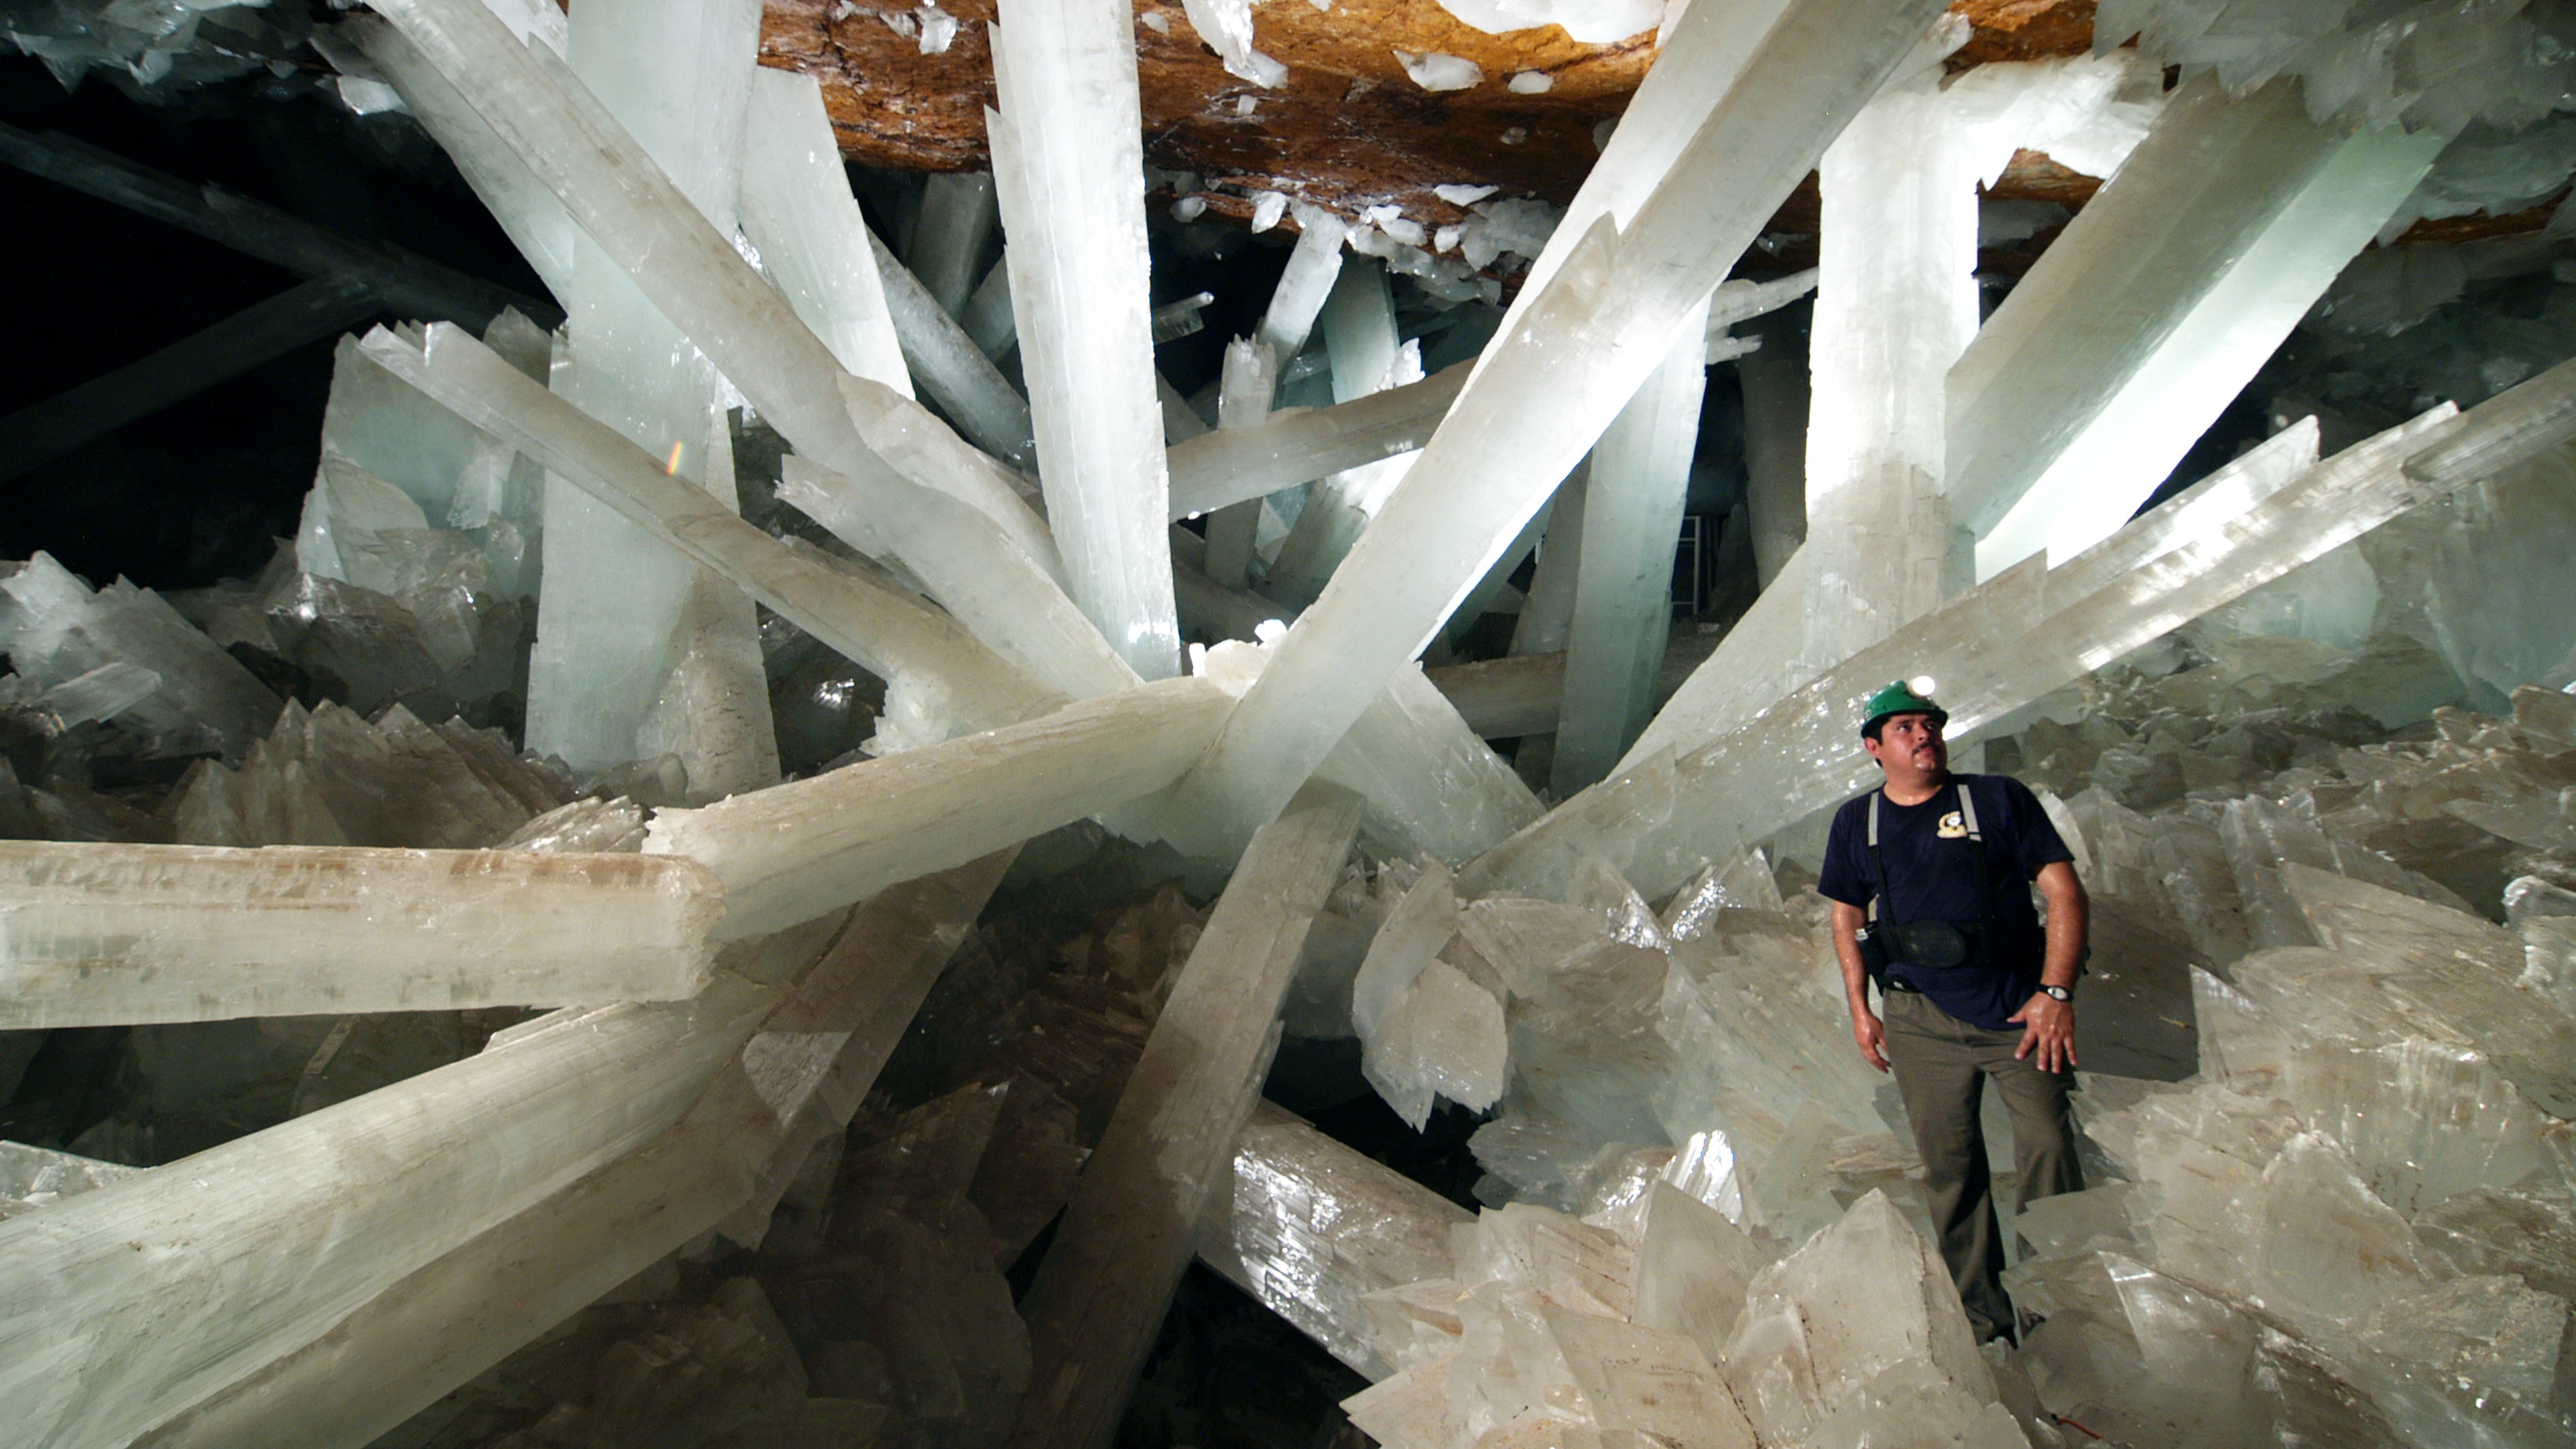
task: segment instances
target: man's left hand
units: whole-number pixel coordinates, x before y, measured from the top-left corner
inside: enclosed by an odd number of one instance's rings
[[[2055,1073],[2071,1071],[2077,1064],[2074,1042],[2074,1012],[2071,1003],[2063,1002],[2042,992],[2034,994],[2009,1021],[2024,1026],[2024,1034],[2015,1054],[2017,1059],[2034,1059],[2040,1070]]]

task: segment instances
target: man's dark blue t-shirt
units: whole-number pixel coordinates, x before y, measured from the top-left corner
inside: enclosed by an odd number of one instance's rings
[[[1890,899],[1880,903],[1878,920],[1897,924],[1936,920],[1971,926],[1991,919],[2000,941],[2029,943],[2019,961],[1982,970],[1911,971],[1892,960],[1888,974],[1913,985],[1953,1017],[1990,1030],[2013,1030],[2008,1020],[2035,990],[2039,970],[2037,917],[2027,884],[2044,866],[2073,857],[2034,794],[2017,780],[2001,775],[1954,774],[1930,800],[1910,807],[1881,798],[1879,837]],[[1866,839],[1871,791],[1844,804],[1833,820],[1817,890],[1829,899],[1866,910],[1877,889]],[[1977,845],[1967,838],[1954,785],[1970,792],[1984,849],[1987,881],[1976,880]]]

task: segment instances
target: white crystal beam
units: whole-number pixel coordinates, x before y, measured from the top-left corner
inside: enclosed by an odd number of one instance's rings
[[[1014,854],[1004,853],[886,891],[857,909],[839,940],[677,1122],[647,1143],[444,1253],[365,1302],[317,1338],[145,1433],[134,1443],[168,1449],[292,1443],[308,1449],[360,1449],[707,1229],[755,1204],[781,1165],[792,1174],[819,1126],[845,1123]],[[770,1064],[791,1059],[808,1069],[782,1076]]]
[[[648,852],[689,856],[708,866],[725,885],[726,918],[718,930],[720,940],[757,934],[843,906],[895,883],[954,865],[1161,789],[1195,758],[1232,700],[1224,690],[1204,679],[1175,679],[1081,703],[1026,723],[850,766],[693,810],[659,811],[648,833]]]
[[[1343,262],[1342,248],[1350,229],[1339,217],[1320,208],[1299,208],[1300,233],[1254,339],[1269,346],[1283,369],[1304,347],[1317,316],[1334,287]]]
[[[11,1438],[32,1446],[117,1445],[310,1342],[415,1271],[654,1138],[680,1117],[758,1024],[782,983],[809,966],[836,934],[837,918],[728,950],[709,989],[691,1002],[631,1003],[553,1014],[497,1037],[482,1053],[194,1155],[180,1172],[146,1172],[43,1211],[0,1222],[0,1401],[9,1404]]]
[[[1522,296],[1523,316],[1489,346],[1462,397],[1314,607],[1306,611],[1179,795],[1182,818],[1203,822],[1202,849],[1232,850],[1278,808],[1400,665],[1415,655],[1667,352],[1675,336],[1831,139],[1892,72],[1939,13],[1930,0],[1871,6],[1852,0],[1800,0],[1758,45],[1667,176],[1622,232],[1600,221],[1553,278]],[[1731,24],[1733,16],[1693,9],[1675,32]],[[1727,84],[1731,73],[1689,82]]]
[[[577,488],[557,479],[545,483],[537,637],[528,664],[526,738],[530,748],[592,771],[667,749],[681,757],[693,788],[717,795],[757,787],[777,778],[775,742],[752,610],[736,596],[697,589],[701,571]],[[571,21],[565,57],[588,89],[706,222],[725,235],[735,228],[741,138],[758,38],[757,0],[602,0]],[[551,379],[554,388],[732,506],[729,442],[715,369],[595,238],[576,236],[570,271],[559,294],[569,318]],[[694,649],[700,678],[725,703],[673,718],[657,704],[678,693],[672,671]]]
[[[1280,360],[1267,343],[1238,337],[1228,344],[1222,363],[1218,411],[1220,428],[1240,429],[1259,425],[1269,416]],[[1248,499],[1213,512],[1206,523],[1205,569],[1212,580],[1231,589],[1247,589],[1256,546],[1261,504]]]
[[[871,232],[865,232],[907,368],[915,381],[974,444],[1019,468],[1034,469],[1037,463],[1029,404],[915,275]]]
[[[1951,374],[1948,430],[1951,499],[1959,519],[1979,533],[1978,574],[1986,577],[2043,546],[2064,559],[2119,528],[2415,186],[2442,145],[2439,135],[2376,130],[2347,137],[2310,122],[2297,85],[2280,79],[2242,99],[2229,99],[2215,75],[2202,75],[2178,90],[2147,137],[1987,322]]]
[[[862,551],[894,554],[982,639],[1041,678],[1081,678],[1085,694],[1118,688],[1134,676],[1056,585],[1052,549],[1036,554],[1018,542],[1025,532],[1045,533],[1042,521],[996,531],[955,515],[951,503],[989,513],[1011,490],[1000,466],[925,411],[882,385],[844,374],[828,349],[547,50],[524,44],[475,0],[386,0],[380,9],[430,68],[461,90],[488,129],[441,137],[443,145],[468,148],[492,142],[557,198],[581,229],[615,255],[761,414],[817,466],[839,476],[870,523]]]
[[[1923,671],[1938,679],[1960,736],[2408,510],[2576,438],[2576,364],[2563,364],[2461,415],[2442,408],[2357,445],[2273,489],[2241,465],[2218,473],[2051,572],[2031,557],[1822,676],[1737,729],[1678,758],[1664,752],[1564,804],[1462,873],[1471,889],[1511,886],[1547,895],[1595,853],[1612,861],[1644,895],[1669,892],[1731,848],[1760,838],[1853,791],[1875,774],[1856,744],[1855,703],[1886,679]]]
[[[1935,605],[1968,582],[1968,542],[1944,499],[1946,376],[1976,330],[1977,140],[1947,97],[1911,83],[1876,97],[1826,152],[1820,170],[1827,215],[1808,366],[1747,387],[1748,466],[1763,463],[1759,517],[1776,554],[1785,517],[1821,539],[1818,549],[1790,554],[1709,660],[1628,747],[1619,766],[1628,769],[1683,730],[1719,733]],[[1786,397],[1805,397],[1810,409],[1801,427],[1777,416],[1763,420],[1770,434],[1804,438],[1804,461],[1755,457],[1751,408],[1764,386],[1775,409]],[[1778,498],[1782,478],[1803,478],[1802,500]]]
[[[1561,799],[1605,777],[1652,711],[1655,686],[1671,629],[1673,561],[1696,447],[1705,374],[1705,341],[1686,324],[1671,353],[1621,411],[1593,449],[1582,503],[1581,552],[1566,643],[1563,705],[1556,728],[1552,786]]]
[[[420,351],[381,330],[361,345],[366,355],[464,417],[599,498],[663,542],[730,580],[765,605],[952,723],[939,734],[992,728],[1043,714],[1064,702],[944,616],[897,592],[832,567],[815,554],[793,550],[682,480],[671,477],[639,448],[530,380],[468,335],[438,323]],[[904,712],[899,699],[890,702],[890,716]]]
[[[1805,639],[1792,682],[1800,682],[1911,621],[1968,583],[1968,544],[1943,495],[1946,375],[1977,330],[1979,311],[1974,271],[1979,208],[1975,141],[1956,109],[1926,81],[1893,88],[1870,102],[1826,151],[1821,165],[1822,245],[1810,345],[1811,395],[1805,470],[1807,527],[1824,545],[1803,572]]]
[[[1758,582],[1767,592],[1806,536],[1804,456],[1811,383],[1803,337],[1789,320],[1774,315],[1756,331],[1763,345],[1735,363],[1744,401],[1747,476],[1746,501]]]
[[[1134,10],[1120,0],[1011,0],[989,30],[1000,110],[986,112],[1001,218],[1012,243],[1006,254],[1043,487],[1070,594],[1130,666],[1147,679],[1169,677],[1179,666],[1179,638],[1166,533],[1168,494],[1152,353]]]
[[[278,847],[269,849],[0,841],[0,899],[6,899],[9,927],[0,949],[0,1030],[297,1015],[682,999],[704,986],[712,957],[706,938],[723,911],[714,877],[690,862],[607,855]]]
[[[1452,1275],[1451,1230],[1473,1223],[1473,1217],[1422,1185],[1318,1131],[1287,1111],[1263,1101],[1236,1143],[1230,1181],[1222,1181],[1200,1228],[1199,1258],[1301,1330],[1347,1365],[1375,1381],[1395,1372],[1374,1346],[1377,1334],[1363,1301],[1371,1293]]]
[[[943,312],[953,317],[960,315],[979,276],[979,265],[998,218],[994,177],[987,172],[934,173],[926,178],[919,211],[904,251],[910,269]]]
[[[1182,518],[1258,498],[1309,480],[1420,449],[1429,441],[1474,367],[1462,361],[1426,379],[1323,408],[1281,410],[1259,423],[1219,429],[1173,445],[1168,451],[1172,517]]]
[[[1309,785],[1279,818],[1253,837],[1173,988],[1021,1307],[1031,1331],[1032,1382],[1009,1442],[1021,1449],[1095,1449],[1113,1439],[1131,1389],[1193,1250],[1198,1224],[1257,1100],[1278,1040],[1278,1016],[1314,916],[1339,878],[1360,824],[1361,801],[1339,788]]]
[[[762,270],[845,370],[909,397],[915,394],[876,266],[867,243],[870,236],[850,187],[816,79],[803,73],[755,67],[743,140],[739,211],[744,234],[760,255]]]
[[[1367,527],[1389,483],[1386,472],[1402,466],[1393,460],[1329,474],[1315,482],[1265,581],[1266,591],[1286,602],[1303,605],[1313,600]],[[1319,317],[1331,366],[1334,403],[1345,404],[1386,389],[1393,382],[1400,346],[1388,274],[1381,260],[1367,258],[1343,268]]]

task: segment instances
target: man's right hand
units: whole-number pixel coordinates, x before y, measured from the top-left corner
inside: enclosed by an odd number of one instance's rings
[[[1852,1015],[1854,1039],[1866,1061],[1873,1067],[1883,1073],[1889,1071],[1889,1064],[1883,1052],[1884,1034],[1880,1019],[1865,1005],[1855,1004]]]

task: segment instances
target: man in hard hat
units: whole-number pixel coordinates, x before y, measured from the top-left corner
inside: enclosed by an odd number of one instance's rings
[[[2017,1171],[2015,1206],[2083,1187],[2067,1109],[2075,1055],[2073,991],[2085,952],[2087,901],[2063,840],[2029,788],[2006,776],[1952,774],[1943,735],[1946,714],[1930,697],[1932,681],[1893,682],[1870,697],[1863,709],[1862,745],[1883,770],[1883,785],[1843,805],[1833,822],[1817,890],[1833,902],[1833,931],[1858,1050],[1873,1067],[1894,1073],[1926,1169],[1925,1190],[1940,1249],[1980,1340],[2011,1334],[2015,1320],[2000,1281],[2004,1256],[1978,1109],[1989,1077],[2011,1115]],[[2030,898],[2033,884],[2048,906],[2044,932]],[[1879,985],[1882,1015],[1871,1008],[1871,983]]]

